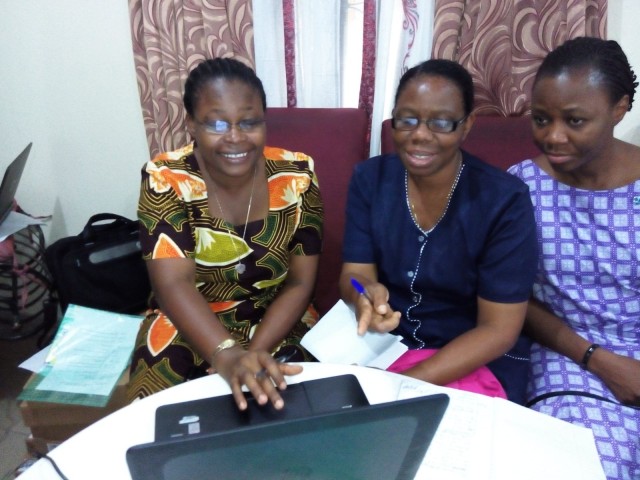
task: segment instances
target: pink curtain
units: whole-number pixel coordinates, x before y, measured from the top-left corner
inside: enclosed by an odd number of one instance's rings
[[[295,107],[297,104],[296,75],[295,60],[296,62],[295,33],[295,19],[294,0],[283,0],[283,24],[284,29],[285,69],[287,93],[287,107]]]
[[[535,73],[544,56],[567,39],[582,36],[606,37],[607,0],[509,0],[436,0],[434,31],[433,57],[457,60],[471,72],[476,90],[476,105],[478,113],[508,116],[527,114],[530,110],[530,91]]]
[[[364,0],[363,21],[362,71],[358,107],[367,113],[368,121],[368,125],[366,143],[366,151],[369,150],[371,127],[375,89],[376,36],[376,0]]]
[[[233,57],[254,68],[252,9],[251,0],[129,0],[129,6],[135,66],[143,113],[145,128],[151,156],[184,146],[189,140],[185,125],[185,114],[182,104],[183,87],[189,71],[203,59],[221,57]]]

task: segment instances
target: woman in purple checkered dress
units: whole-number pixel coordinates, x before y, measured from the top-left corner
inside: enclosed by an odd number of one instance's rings
[[[537,73],[532,94],[532,121],[535,141],[543,154],[512,167],[509,171],[528,183],[536,214],[541,256],[533,297],[527,312],[526,330],[536,342],[532,348],[528,397],[531,408],[592,430],[605,472],[608,479],[640,479],[640,147],[613,138],[614,127],[631,107],[638,83],[624,53],[616,42],[584,37],[568,41],[547,56]]]

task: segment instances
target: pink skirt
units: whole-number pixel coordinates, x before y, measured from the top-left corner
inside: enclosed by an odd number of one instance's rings
[[[507,399],[507,396],[501,384],[487,366],[483,366],[464,377],[445,385],[447,387],[500,398]],[[397,373],[401,373],[407,370],[426,359],[434,355],[439,350],[431,349],[424,350],[410,350],[406,352],[391,365],[386,370]]]

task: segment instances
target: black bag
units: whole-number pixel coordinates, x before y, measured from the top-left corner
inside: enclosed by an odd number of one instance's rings
[[[53,278],[54,286],[57,290],[61,308],[64,313],[69,303],[120,313],[141,313],[146,308],[151,289],[145,262],[142,258],[139,237],[139,222],[112,213],[102,213],[91,216],[80,235],[60,239],[45,249],[45,259]]]

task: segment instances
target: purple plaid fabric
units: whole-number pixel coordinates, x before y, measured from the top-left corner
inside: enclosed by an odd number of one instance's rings
[[[538,275],[534,288],[534,296],[585,338],[613,352],[640,360],[640,181],[613,190],[603,191],[582,190],[559,183],[540,169],[529,159],[508,170],[528,184],[535,209],[541,255]],[[587,397],[563,395],[538,401],[531,407],[536,410],[591,429],[608,479],[640,479],[640,410]],[[531,372],[528,388],[528,399],[548,393],[564,391],[579,391],[598,395],[614,401],[615,397],[597,377],[562,355],[534,343],[531,353]]]

